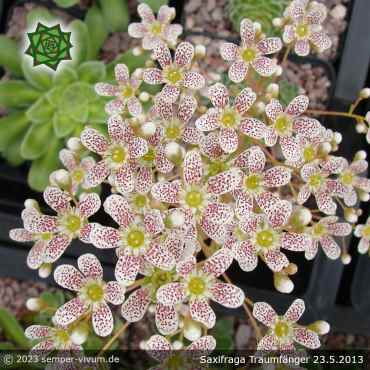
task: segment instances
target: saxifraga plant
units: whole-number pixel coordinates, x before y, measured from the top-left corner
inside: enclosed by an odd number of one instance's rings
[[[28,182],[31,188],[41,191],[47,186],[49,174],[58,166],[58,153],[69,137],[78,135],[87,123],[103,131],[106,118],[104,110],[105,99],[95,93],[94,84],[99,81],[108,81],[113,79],[113,64],[107,65],[97,59],[100,48],[109,33],[104,15],[98,6],[94,5],[87,11],[84,21],[74,19],[68,26],[73,38],[76,50],[72,60],[55,72],[50,72],[44,68],[33,67],[29,56],[24,56],[21,44],[3,35],[0,36],[0,45],[2,52],[0,64],[13,75],[11,79],[0,82],[0,105],[7,109],[7,115],[0,119],[0,150],[4,158],[15,167],[26,161],[32,161],[28,176]],[[51,23],[59,22],[50,12],[42,8],[36,8],[29,13],[27,20],[29,25],[41,20]],[[144,56],[134,56],[131,51],[117,57],[117,61],[121,60],[133,68],[143,65]]]

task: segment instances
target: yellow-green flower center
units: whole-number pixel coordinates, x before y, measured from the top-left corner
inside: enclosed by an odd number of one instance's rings
[[[179,125],[175,123],[173,124],[171,124],[165,128],[165,134],[166,138],[170,140],[174,140],[180,137],[181,135],[181,129]]]
[[[168,69],[165,74],[166,79],[170,84],[175,85],[183,79],[183,75],[180,69],[175,67],[172,67]]]
[[[145,207],[147,203],[147,199],[145,195],[140,194],[136,194],[138,195],[135,195],[133,201],[134,205],[138,208],[143,208]]]
[[[259,246],[263,248],[269,248],[273,245],[274,239],[274,235],[272,231],[268,230],[264,230],[259,232],[258,232],[256,236],[256,241],[258,245]]]
[[[155,158],[156,154],[154,149],[153,148],[149,148],[147,153],[143,156],[142,155],[142,160],[146,161],[147,162],[153,162]]]
[[[172,273],[168,271],[164,271],[159,269],[156,269],[150,278],[151,285],[152,283],[157,289],[163,285],[164,285],[172,281],[172,277],[173,275]]]
[[[40,236],[42,240],[47,241],[51,239],[53,235],[52,233],[48,232],[44,233],[41,233]]]
[[[140,230],[131,230],[127,235],[127,243],[129,247],[134,248],[139,248],[143,246],[145,241],[145,237],[144,233]]]
[[[220,120],[223,127],[229,128],[233,127],[238,124],[238,116],[236,111],[232,109],[228,109],[223,112],[223,113]]]
[[[296,35],[300,38],[306,38],[309,34],[309,26],[307,24],[303,23],[297,25],[296,30]]]
[[[314,160],[316,155],[314,148],[312,146],[308,146],[304,148],[303,153],[303,157],[305,162],[310,162]]]
[[[262,180],[261,176],[257,174],[250,174],[250,175],[245,177],[244,180],[244,184],[245,188],[249,191],[254,191],[258,190],[261,184],[261,180]]]
[[[84,171],[82,169],[78,168],[79,169],[74,170],[71,175],[73,180],[77,183],[81,183],[83,181],[84,177]]]
[[[318,238],[326,234],[327,230],[325,226],[321,223],[318,223],[313,226],[313,235]]]
[[[362,236],[367,239],[370,239],[370,225],[367,225],[363,227],[361,231]]]
[[[277,117],[277,118],[274,125],[277,132],[281,135],[287,135],[291,133],[292,129],[292,123],[290,119],[287,115],[283,114],[282,114]]]
[[[69,342],[70,338],[70,336],[66,330],[61,329],[57,329],[54,335],[55,340],[58,342],[62,344]]]
[[[89,299],[94,302],[99,302],[103,299],[104,293],[103,287],[99,284],[97,283],[91,283],[87,288],[86,294]]]
[[[341,182],[345,185],[349,186],[352,185],[354,178],[353,172],[347,171],[340,176]]]
[[[317,188],[322,184],[323,180],[323,179],[322,175],[318,173],[319,174],[314,174],[309,177],[308,184],[313,188]]]
[[[171,370],[181,370],[185,369],[186,364],[185,363],[184,357],[181,353],[179,354],[175,354],[168,358],[166,362],[166,365],[168,365],[164,367],[164,369]]]
[[[75,215],[68,215],[66,219],[65,225],[68,230],[68,231],[73,232],[73,233],[78,231],[81,227],[81,220],[79,216]]]
[[[152,23],[150,27],[150,30],[152,34],[158,36],[162,31],[162,24],[158,21],[156,21]]]
[[[119,163],[123,163],[126,158],[126,152],[124,148],[119,146],[112,149],[111,154],[112,161],[118,164]]]
[[[129,98],[133,96],[134,90],[131,85],[125,85],[122,90],[121,94],[123,98]]]
[[[187,193],[185,197],[185,201],[188,206],[192,208],[197,208],[202,204],[203,200],[203,196],[201,192],[196,190],[192,190]]]
[[[196,277],[198,276],[191,278],[188,284],[188,289],[191,294],[196,295],[200,295],[204,293],[206,288],[206,284],[204,280],[200,277]]]
[[[242,51],[241,56],[244,61],[248,63],[252,62],[256,58],[257,54],[256,50],[254,48],[248,47],[250,48],[246,48]]]
[[[274,330],[275,336],[280,339],[285,338],[289,335],[290,331],[290,327],[289,327],[288,323],[287,323],[283,321],[278,321],[275,325]]]
[[[208,166],[208,175],[210,176],[214,176],[218,174],[227,170],[227,164],[226,162],[218,161],[212,161]]]

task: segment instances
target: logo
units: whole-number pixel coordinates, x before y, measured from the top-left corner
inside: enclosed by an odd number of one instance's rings
[[[56,70],[60,62],[67,60],[71,60],[70,50],[73,46],[70,41],[71,36],[71,32],[63,32],[59,24],[51,27],[47,27],[41,23],[38,23],[35,31],[27,34],[30,44],[25,53],[29,55],[33,58],[33,66],[41,65],[45,65],[54,70]]]

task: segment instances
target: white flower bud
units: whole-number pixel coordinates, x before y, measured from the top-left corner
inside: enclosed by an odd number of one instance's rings
[[[140,341],[139,346],[140,349],[142,350],[146,350],[147,348],[147,342],[145,340],[141,340],[143,341]]]
[[[148,102],[150,98],[150,94],[148,92],[144,91],[140,93],[139,98],[142,102]]]
[[[156,310],[156,309],[155,305],[150,305],[148,309],[148,312],[151,314],[155,314]]]
[[[276,98],[277,96],[278,98],[279,92],[279,85],[275,83],[272,83],[267,86],[267,90],[266,91],[272,95],[272,96]]]
[[[39,205],[37,201],[34,199],[26,199],[24,203],[25,208],[34,208],[39,209]]]
[[[370,97],[370,88],[363,88],[360,92],[359,96],[361,97],[359,98],[366,99]]]
[[[42,278],[47,278],[51,274],[52,268],[52,264],[46,263],[45,263],[41,265],[38,271],[39,277]]]
[[[329,333],[330,329],[330,325],[328,322],[321,320],[319,320],[308,326],[308,328],[320,335],[325,335]]]
[[[344,265],[347,265],[351,263],[352,257],[347,253],[345,253],[341,255],[341,260]]]
[[[355,155],[355,158],[353,159],[357,160],[361,160],[366,159],[367,155],[366,151],[362,150],[358,151]]]
[[[343,20],[345,17],[347,13],[347,8],[342,4],[338,4],[330,11],[330,15],[337,20]]]
[[[368,193],[364,191],[360,190],[359,192],[358,190],[358,195],[359,199],[363,202],[367,202],[369,201],[370,197],[369,193]]]
[[[276,273],[274,273],[274,285],[275,287],[279,292],[288,294],[292,292],[294,288],[294,284],[292,280],[287,275]]]
[[[51,185],[59,187],[65,187],[69,186],[70,182],[70,175],[67,171],[63,169],[59,169],[51,173],[49,177],[49,181]]]
[[[195,56],[199,58],[204,58],[206,54],[206,47],[204,45],[200,44],[195,46]]]
[[[200,338],[202,334],[201,325],[192,320],[189,320],[185,323],[184,328],[184,337],[190,341],[194,341]]]
[[[141,127],[141,132],[143,136],[148,138],[149,137],[153,135],[154,135],[155,131],[156,131],[156,127],[155,123],[151,122],[145,122]]]
[[[322,143],[321,148],[324,153],[330,153],[332,150],[332,145],[330,143],[326,142],[324,143]]]
[[[132,54],[135,56],[140,56],[142,54],[143,50],[141,47],[134,47],[132,50]]]
[[[283,19],[281,18],[274,18],[272,22],[274,27],[280,28],[281,26],[282,28],[283,23]]]
[[[357,123],[355,127],[357,132],[357,133],[362,134],[366,133],[367,131],[367,126],[362,122],[358,123]]]
[[[82,147],[83,147],[79,138],[77,137],[70,137],[72,138],[68,139],[67,144],[68,149],[72,150],[72,151],[76,152],[82,149]]]
[[[340,144],[342,141],[342,134],[338,133],[340,132],[335,132],[334,135],[334,139],[337,144]]]
[[[168,159],[175,163],[180,163],[182,160],[185,154],[185,151],[183,147],[177,143],[175,142],[169,142],[165,147],[165,154]]]
[[[184,224],[185,220],[184,213],[178,210],[175,210],[169,214],[165,221],[166,226],[170,228],[176,228],[180,227]]]
[[[256,103],[255,106],[257,113],[260,114],[264,113],[265,111],[266,106],[264,102],[260,101]]]
[[[254,22],[253,25],[255,32],[257,33],[261,32],[262,28],[261,23],[257,22]]]
[[[39,298],[29,298],[26,302],[26,306],[29,311],[38,312],[41,310],[42,306],[42,300]]]
[[[183,343],[181,341],[177,340],[175,340],[172,344],[172,348],[175,350],[181,350],[183,347]]]
[[[71,341],[75,344],[77,345],[81,345],[86,342],[87,339],[89,334],[89,325],[86,323],[81,323],[75,328],[73,330],[70,336]]]
[[[282,75],[283,71],[283,68],[281,66],[277,65],[275,71],[274,75],[278,77]]]
[[[310,210],[304,207],[300,209],[299,213],[299,217],[303,225],[307,225],[312,219],[312,214]]]
[[[362,235],[361,231],[363,227],[363,225],[357,225],[354,230],[354,235],[359,238],[361,238]]]
[[[358,221],[358,217],[354,209],[352,208],[345,208],[344,211],[344,216],[345,220],[351,223],[356,223]]]
[[[365,121],[368,123],[370,123],[370,111],[366,113],[365,117]]]

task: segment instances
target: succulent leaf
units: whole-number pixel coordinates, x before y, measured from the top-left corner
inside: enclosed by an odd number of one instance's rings
[[[89,61],[82,63],[78,68],[77,73],[78,71],[79,80],[82,81],[89,83],[94,84],[105,79],[106,75],[106,68],[104,63],[99,61]]]
[[[24,112],[13,112],[6,116],[0,118],[0,151],[4,151],[8,147],[9,147],[14,140],[18,137],[24,133],[29,124],[29,120]]]
[[[41,96],[26,112],[26,114],[29,120],[36,123],[42,123],[51,120],[52,117],[54,112],[54,108],[49,102],[46,96]]]
[[[33,160],[40,157],[47,149],[47,144],[52,136],[52,125],[50,121],[46,123],[38,124],[34,124],[30,127],[25,136],[21,146],[21,154],[23,158]]]
[[[14,75],[18,76],[22,76],[22,70],[20,60],[20,56],[18,44],[13,40],[3,35],[0,35],[0,51],[1,49],[0,58],[0,65],[11,71]]]
[[[22,68],[23,74],[26,80],[35,88],[41,91],[47,90],[51,87],[52,83],[51,73],[43,68],[36,68],[32,65],[32,61],[30,57],[22,57]]]
[[[107,28],[112,32],[116,32],[127,31],[129,19],[129,14],[128,5],[126,0],[101,0],[99,1],[101,8],[102,12]]]

